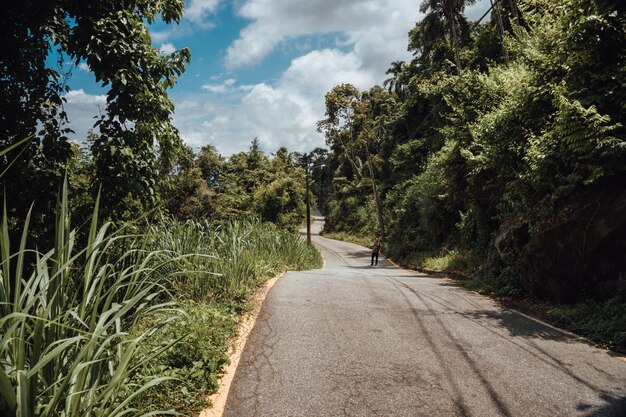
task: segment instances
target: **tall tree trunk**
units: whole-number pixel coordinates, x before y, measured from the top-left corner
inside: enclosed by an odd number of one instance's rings
[[[454,49],[455,57],[455,61],[457,69],[457,72],[460,76],[461,70],[460,56],[459,47],[459,35],[457,31],[457,27],[454,14],[451,3],[443,1],[443,7],[444,15],[449,23],[451,32],[452,40],[452,45]]]
[[[505,45],[505,33],[503,24],[502,15],[501,5],[499,4],[499,0],[496,0],[496,3],[494,5],[493,0],[490,0],[491,6],[494,12],[496,17],[497,25],[498,26],[502,44],[502,50],[506,65],[508,66],[510,60],[508,51]]]
[[[386,237],[385,233],[384,222],[382,212],[382,206],[380,201],[378,192],[374,176],[374,173],[371,161],[369,148],[366,140],[365,145],[366,155],[372,186],[376,206],[377,214],[378,221],[381,235],[381,241],[386,243]]]
[[[509,0],[509,2],[514,19],[516,24],[519,24],[519,11],[517,5],[517,1],[515,0]]]
[[[457,27],[454,21],[451,22],[453,43],[455,52],[455,58],[457,69],[458,74],[460,75],[462,69],[460,60],[459,43],[459,36],[457,32]]]

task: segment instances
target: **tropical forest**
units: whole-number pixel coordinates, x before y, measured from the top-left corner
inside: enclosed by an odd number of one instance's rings
[[[171,91],[188,76],[195,57],[194,46],[165,51],[157,46],[155,25],[183,31],[201,0],[29,0],[6,4],[0,25],[0,415],[26,417],[207,415],[232,357],[235,341],[248,317],[259,315],[237,369],[224,416],[330,415],[625,415],[626,335],[626,2],[615,0],[415,0],[412,27],[404,31],[405,59],[387,62],[380,83],[367,87],[347,77],[319,94],[318,105],[322,110],[308,129],[323,141],[270,147],[261,135],[241,138],[246,148],[224,153],[219,142],[189,142]],[[565,395],[559,401],[566,409],[543,408],[495,393],[499,387],[487,371],[476,378],[494,412],[475,406],[444,365],[438,339],[449,337],[471,374],[482,365],[472,356],[489,348],[456,339],[463,332],[439,317],[432,325],[421,322],[444,306],[447,314],[494,327],[486,340],[500,332],[513,340],[541,338],[540,364],[591,390],[602,383],[563,363],[578,361],[548,355],[547,343],[579,344],[606,355],[610,387],[599,389],[601,401],[568,405]],[[384,343],[405,347],[391,335],[365,332],[385,310],[395,311],[375,280],[384,281],[422,307],[402,307],[409,317],[441,303],[395,335],[428,334],[424,347],[441,361],[442,376],[452,388],[450,407],[405,410],[389,405],[360,410],[371,394],[386,389],[366,384],[386,380],[386,370],[410,365],[385,366],[385,353],[363,365],[368,373],[343,371],[317,376],[326,366],[305,364],[307,358],[341,357],[332,367],[339,369],[356,347]],[[73,69],[83,64],[101,92],[101,106],[84,135],[74,131],[68,100],[72,97]],[[343,410],[312,409],[318,391],[288,378],[292,375],[324,385],[351,386]],[[269,411],[260,387],[283,383],[274,395],[293,407]],[[452,302],[442,293],[450,289],[492,307],[460,312],[464,301]],[[420,369],[424,381],[405,384],[435,387],[437,371]],[[281,276],[258,312],[259,296],[269,278]],[[521,316],[508,322],[484,315],[492,308]],[[546,331],[512,331],[513,326],[544,326]],[[481,14],[470,20],[465,11],[482,3]],[[340,345],[334,347],[322,336],[328,327]],[[315,73],[318,79],[331,78],[331,68]],[[292,371],[278,371],[277,363],[295,365]],[[241,3],[243,12],[254,10],[252,0]],[[353,330],[366,338],[350,345]],[[303,400],[294,400],[288,390],[301,392]],[[327,271],[328,282],[312,284]],[[252,397],[256,405],[248,410],[243,404]],[[531,315],[533,325],[517,323]],[[339,373],[353,382],[336,382]],[[335,397],[320,393],[325,404]],[[329,7],[324,0],[310,9]]]

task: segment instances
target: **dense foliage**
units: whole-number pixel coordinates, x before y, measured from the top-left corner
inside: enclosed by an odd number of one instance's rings
[[[212,221],[219,221],[237,219],[254,216],[283,228],[294,231],[305,222],[305,171],[300,166],[300,154],[289,153],[286,148],[279,148],[271,159],[260,150],[258,142],[254,139],[248,152],[241,152],[224,159],[211,145],[203,147],[197,155],[190,148],[185,147],[180,157],[164,169],[164,174],[159,185],[165,209],[180,220],[195,219],[204,219]]]
[[[181,144],[178,132],[171,122],[173,107],[167,93],[190,60],[189,50],[185,48],[168,55],[162,54],[152,44],[147,25],[159,18],[167,23],[176,22],[182,17],[183,0],[97,1],[36,0],[7,4],[0,20],[0,150],[18,143],[22,144],[0,158],[1,185],[0,195],[12,204],[8,207],[11,223],[17,222],[35,200],[31,229],[35,233],[50,238],[57,192],[73,153],[68,137],[68,116],[63,107],[65,93],[69,91],[72,69],[82,63],[87,64],[100,84],[108,90],[106,107],[94,125],[98,133],[90,139],[94,178],[89,190],[94,196],[100,189],[105,215],[114,218],[127,218],[133,211],[128,209],[128,203],[151,208],[156,202],[156,186],[155,143],[164,155],[174,155]]]
[[[518,0],[495,1],[488,22],[468,23],[461,13],[469,2],[423,1],[422,10],[427,14],[409,34],[409,50],[415,54],[412,63],[394,62],[388,71],[387,92],[378,87],[362,92],[349,85],[336,86],[326,97],[327,118],[319,122],[333,153],[328,157],[333,170],[333,196],[327,205],[329,232],[346,232],[362,236],[387,231],[387,253],[398,258],[425,259],[424,252],[463,253],[473,272],[493,291],[519,293],[521,283],[526,291],[564,299],[575,299],[581,292],[609,288],[624,271],[619,255],[598,250],[588,257],[592,242],[585,246],[585,237],[605,233],[592,222],[607,215],[613,228],[606,239],[623,238],[622,210],[604,214],[602,207],[611,204],[622,209],[626,160],[626,5],[612,0]],[[570,273],[561,265],[541,264],[552,256],[577,267]],[[547,246],[558,238],[568,250],[548,253]],[[376,219],[376,198],[382,199],[383,219]],[[560,279],[561,275],[582,276],[577,282]],[[372,181],[378,184],[378,197],[370,185]],[[604,271],[589,265],[595,259]],[[540,280],[552,279],[549,286]]]

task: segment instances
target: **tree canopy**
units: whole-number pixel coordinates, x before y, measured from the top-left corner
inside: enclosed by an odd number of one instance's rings
[[[167,23],[178,22],[183,12],[183,0],[83,1],[51,0],[35,0],[7,4],[0,20],[0,146],[3,150],[27,137],[33,139],[0,158],[4,197],[12,203],[10,209],[13,214],[24,213],[34,200],[36,212],[42,216],[53,211],[56,193],[72,152],[68,137],[68,116],[64,109],[64,94],[70,90],[71,75],[64,63],[71,63],[70,68],[86,62],[99,84],[107,89],[106,109],[94,124],[96,134],[91,139],[91,153],[95,162],[94,193],[101,189],[103,199],[113,218],[123,216],[125,200],[136,198],[144,207],[154,203],[156,178],[155,143],[163,154],[175,154],[180,147],[178,132],[171,122],[173,104],[166,94],[190,60],[189,50],[184,48],[171,54],[161,54],[152,44],[147,25],[159,18]],[[57,61],[57,65],[50,65],[51,59]]]
[[[415,55],[411,63],[393,62],[388,70],[387,90],[377,87],[365,92],[344,84],[336,87],[326,96],[326,118],[318,123],[332,150],[334,193],[328,204],[327,228],[372,236],[374,220],[374,195],[368,187],[359,186],[366,153],[354,144],[367,142],[384,211],[383,216],[388,227],[387,253],[402,258],[421,251],[455,248],[472,254],[481,269],[481,274],[505,292],[523,285],[527,290],[565,298],[604,280],[615,280],[624,266],[612,251],[592,255],[606,265],[605,272],[592,271],[590,262],[550,269],[537,260],[550,254],[562,256],[558,244],[550,242],[548,230],[568,230],[571,251],[586,259],[593,250],[576,236],[578,223],[591,227],[595,218],[584,207],[601,206],[605,195],[621,195],[624,188],[626,153],[625,113],[626,103],[626,20],[622,3],[610,0],[532,0],[514,1],[494,1],[490,19],[479,24],[467,22],[462,13],[468,1],[424,1],[420,9],[427,14],[409,34],[408,48]],[[625,225],[618,222],[605,231],[595,230],[595,236],[617,236]],[[537,283],[532,276],[553,275],[555,284]],[[595,214],[600,219],[604,214],[598,209]]]

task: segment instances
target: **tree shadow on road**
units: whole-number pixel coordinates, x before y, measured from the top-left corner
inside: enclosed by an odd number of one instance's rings
[[[608,395],[601,395],[602,400],[604,400],[607,404],[584,415],[586,417],[622,417],[626,416],[626,397],[619,398]],[[579,403],[576,408],[581,411],[587,410],[593,407],[593,406],[583,403]]]
[[[379,262],[379,265],[375,266],[370,265],[369,262],[366,264],[357,266],[349,265],[342,265],[342,267],[352,269],[371,269],[375,271],[376,270],[396,270],[394,269],[396,268],[391,265],[381,265]]]
[[[511,310],[505,309],[499,310],[479,310],[469,311],[461,313],[464,316],[479,321],[492,320],[497,321],[500,326],[506,328],[511,336],[532,337],[547,340],[555,340],[568,342],[585,340],[573,335],[569,334],[557,329],[550,327],[521,315]]]

